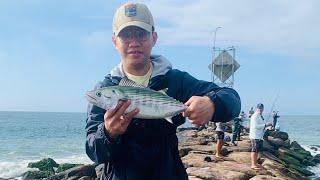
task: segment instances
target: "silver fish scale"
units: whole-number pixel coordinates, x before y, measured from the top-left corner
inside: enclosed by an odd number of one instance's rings
[[[135,100],[140,101],[140,100],[147,101],[152,101],[164,103],[170,103],[179,105],[182,103],[178,101],[171,97],[161,93],[162,92],[155,91],[151,89],[146,88],[128,87],[123,86],[118,86],[123,88],[119,88],[119,89],[124,95],[128,96],[131,100]]]
[[[131,87],[122,86],[118,86],[118,88],[122,94],[123,93],[126,97],[126,98],[130,99],[133,105],[132,107],[130,107],[128,111],[133,110],[134,106],[140,108],[141,109],[140,114],[141,117],[148,117],[148,118],[164,116],[166,117],[173,116],[184,110],[186,106],[182,103],[178,101],[173,98],[161,93],[147,88]]]

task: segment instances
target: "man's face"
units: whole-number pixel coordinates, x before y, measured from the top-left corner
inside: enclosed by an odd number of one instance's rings
[[[114,45],[118,51],[124,64],[128,65],[132,67],[138,67],[145,64],[145,63],[149,62],[152,48],[156,42],[157,38],[157,35],[155,31],[151,33],[141,28],[133,26],[129,26],[120,31],[120,32],[117,37],[113,36],[112,40]]]
[[[262,113],[264,109],[265,108],[259,108],[257,109],[259,113]]]

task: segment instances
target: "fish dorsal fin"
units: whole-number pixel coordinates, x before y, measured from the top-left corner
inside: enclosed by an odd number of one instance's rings
[[[145,88],[147,87],[142,86],[144,85],[138,84],[136,82],[129,79],[125,76],[126,77],[123,77],[119,83],[119,86],[129,86],[134,87]]]

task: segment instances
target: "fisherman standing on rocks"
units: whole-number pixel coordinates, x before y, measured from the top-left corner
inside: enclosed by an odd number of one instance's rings
[[[271,126],[272,126],[272,123],[268,122],[269,123],[265,123],[264,119],[262,115],[264,109],[264,105],[261,103],[260,102],[257,106],[256,112],[251,116],[250,125],[250,130],[249,137],[251,141],[251,168],[254,169],[258,170],[262,168],[262,166],[257,164],[258,154],[262,149],[263,143],[263,138],[265,130],[266,127]]]
[[[278,122],[278,118],[281,117],[277,114],[279,113],[275,111],[274,110],[272,114],[273,120],[273,125],[272,130],[279,131],[280,129],[279,123]]]
[[[152,15],[146,5],[137,3],[126,3],[117,9],[114,15],[112,42],[119,54],[121,59],[120,63],[106,76],[104,80],[96,85],[95,89],[119,85],[122,79],[129,79],[143,86],[157,91],[161,91],[182,102],[188,107],[183,113],[173,117],[171,123],[163,119],[147,119],[135,118],[139,113],[141,109],[135,109],[129,112],[124,113],[131,103],[130,99],[119,101],[116,107],[106,110],[91,104],[88,107],[86,130],[87,130],[86,153],[94,162],[106,164],[100,179],[123,180],[130,180],[163,179],[178,180],[189,179],[179,156],[178,147],[178,140],[176,134],[176,128],[185,122],[186,117],[196,126],[204,125],[210,121],[215,122],[226,122],[238,115],[240,110],[240,98],[236,91],[230,88],[220,87],[213,83],[199,80],[187,73],[176,69],[172,69],[170,62],[160,55],[151,55],[151,50],[157,41],[158,35],[156,31]]]
[[[235,146],[236,146],[238,145],[234,142],[236,141],[240,141],[241,129],[242,129],[241,126],[243,125],[241,125],[244,114],[243,110],[242,113],[239,115],[240,116],[233,119],[232,131],[232,135],[231,144]]]

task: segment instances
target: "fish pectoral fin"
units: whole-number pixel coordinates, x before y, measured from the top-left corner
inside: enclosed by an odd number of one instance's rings
[[[164,119],[166,120],[172,124],[173,124],[172,119],[172,117],[168,117]]]

